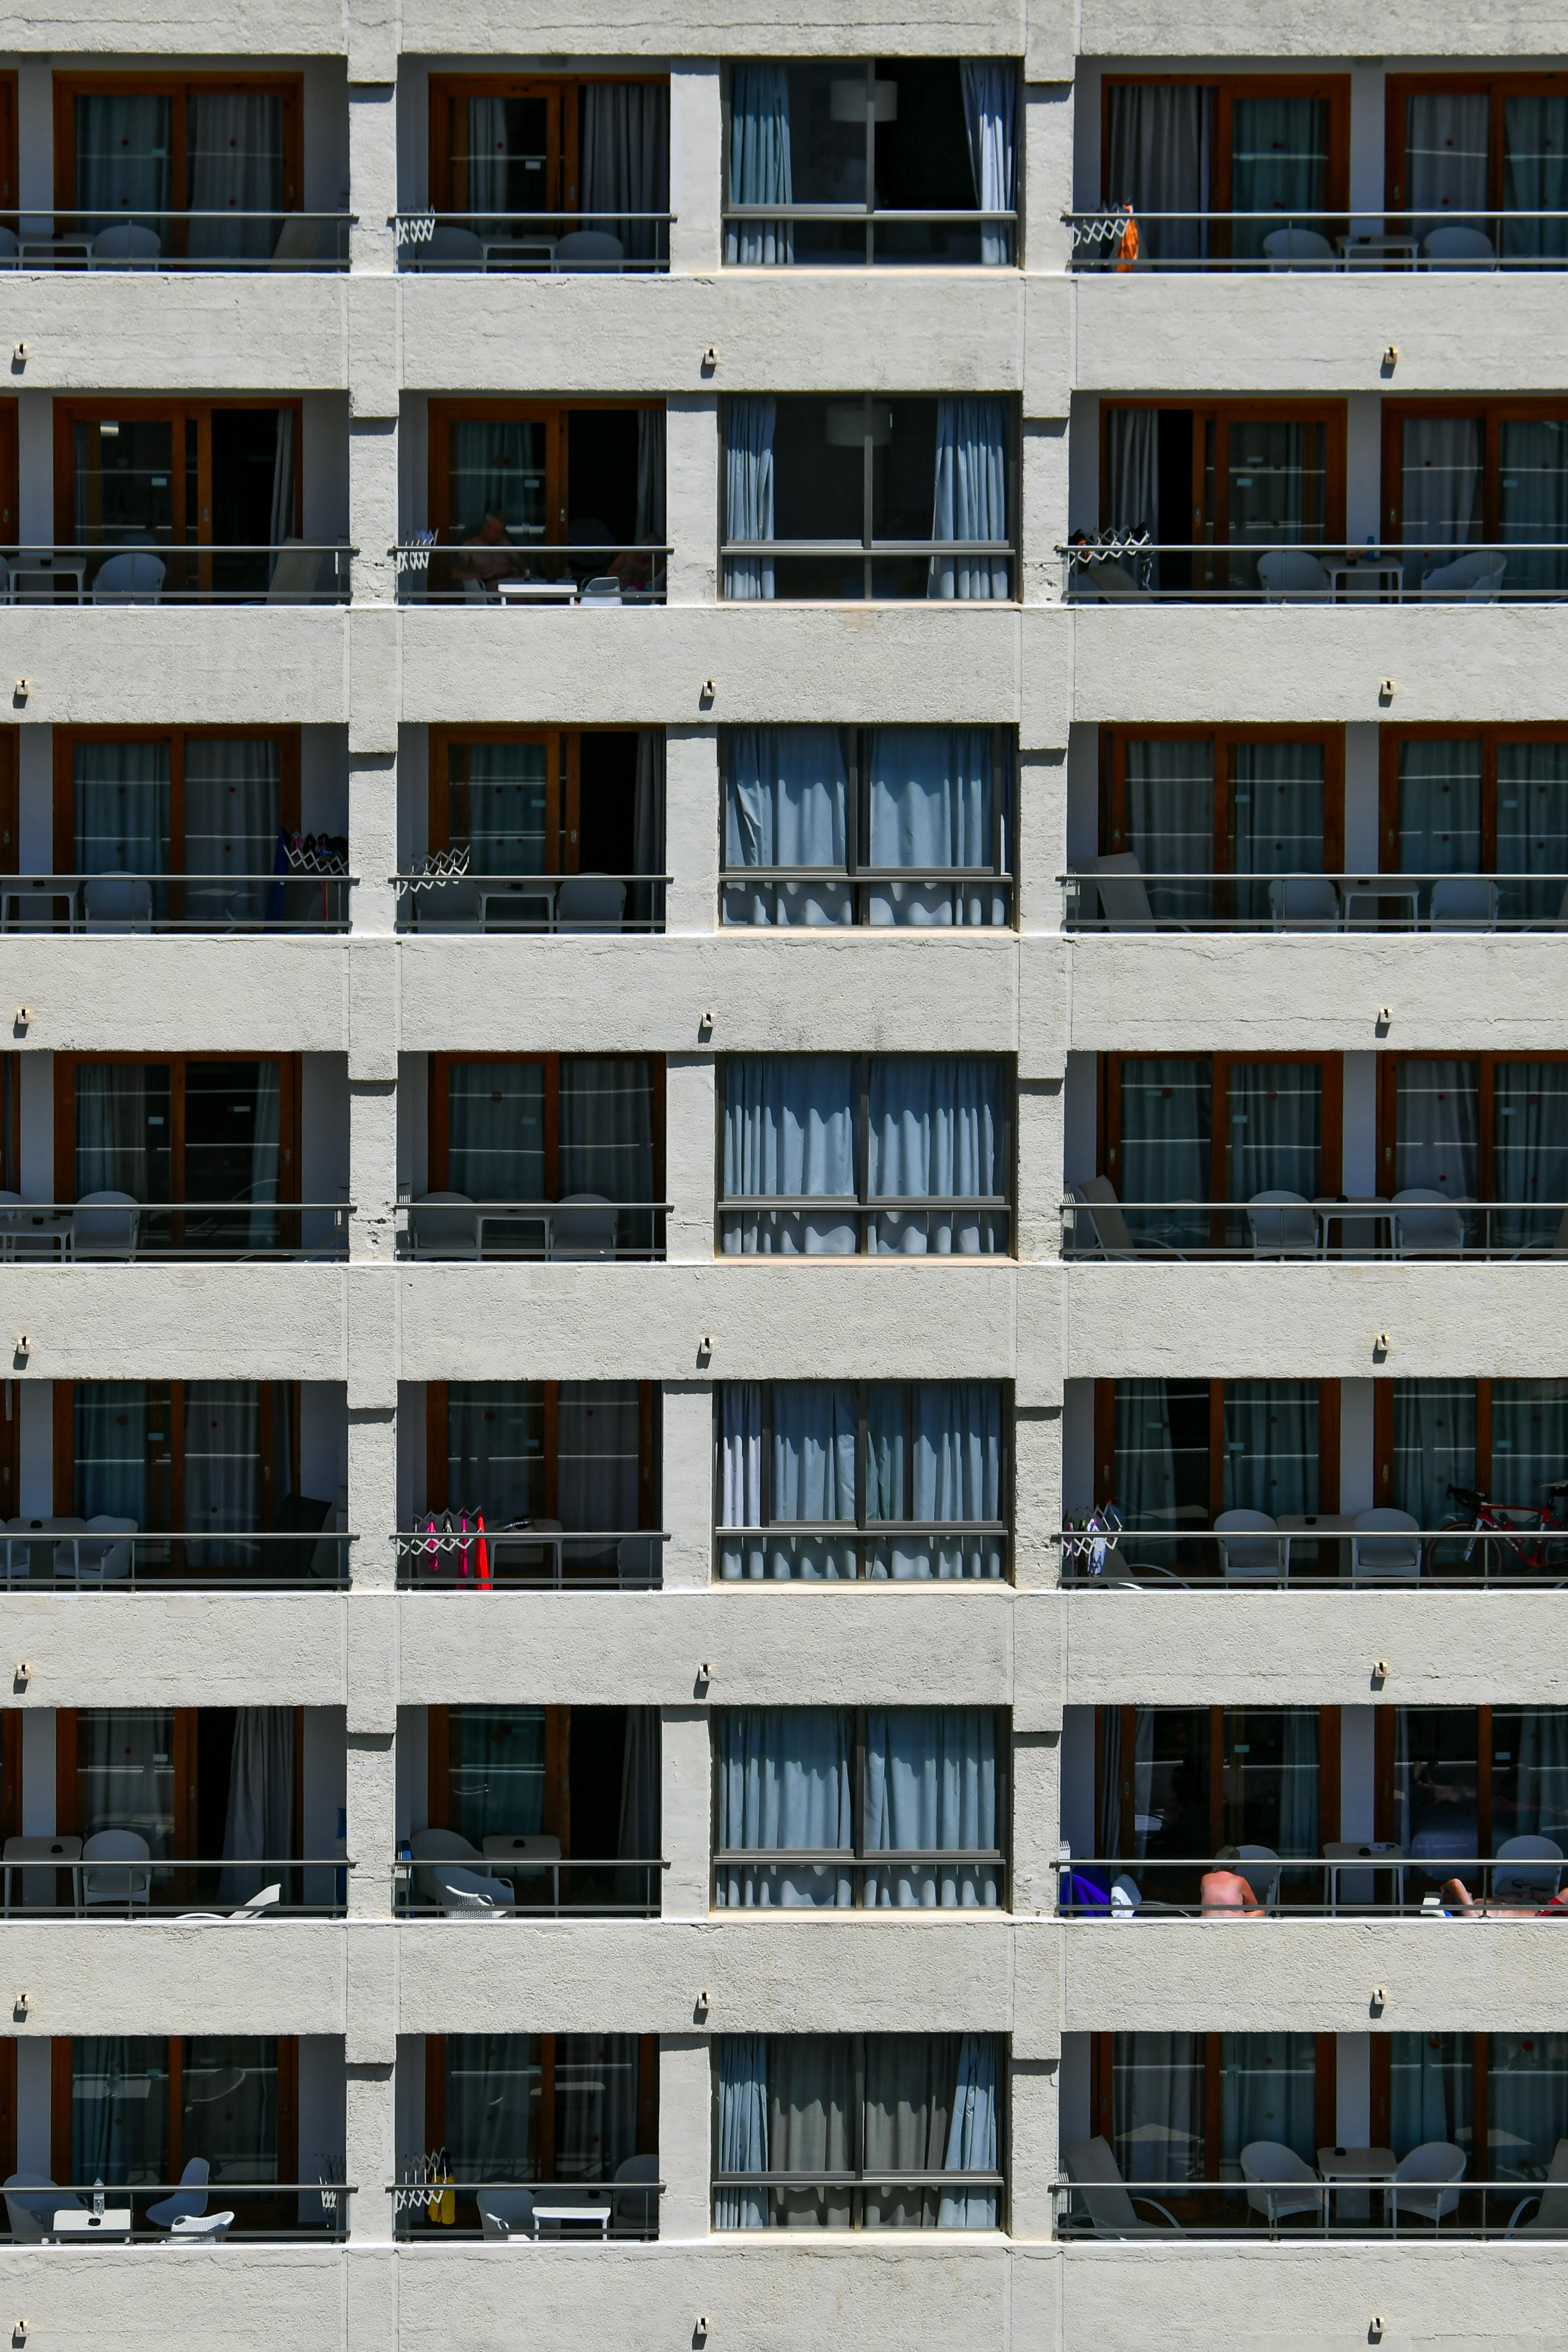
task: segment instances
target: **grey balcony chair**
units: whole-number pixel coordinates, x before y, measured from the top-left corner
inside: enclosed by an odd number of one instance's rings
[[[1317,1257],[1319,1251],[1318,1218],[1305,1197],[1287,1190],[1268,1190],[1251,1197],[1246,1208],[1255,1257]]]
[[[20,267],[20,247],[16,236],[9,229],[0,228],[0,267],[16,268]]]
[[[1332,245],[1319,232],[1299,227],[1288,227],[1268,233],[1261,241],[1270,271],[1307,268],[1331,269],[1339,268],[1339,257]]]
[[[1081,876],[1094,877],[1098,894],[1100,922],[1105,929],[1120,931],[1153,931],[1155,925],[1140,862],[1134,852],[1121,852],[1088,858],[1075,870]]]
[[[1291,548],[1269,550],[1257,558],[1257,572],[1268,603],[1330,601],[1330,584],[1327,570],[1321,561],[1307,549]]]
[[[514,2239],[531,2240],[534,2234],[533,2222],[534,2200],[532,2193],[522,2188],[479,2189],[476,2198],[484,2239],[504,2241]]]
[[[413,893],[415,928],[419,933],[479,933],[483,928],[483,903],[478,883],[471,879],[459,879],[435,885]]]
[[[1215,1533],[1219,1542],[1223,1574],[1227,1581],[1279,1581],[1284,1570],[1284,1544],[1278,1538],[1277,1523],[1269,1514],[1251,1509],[1235,1509],[1223,1512],[1215,1520]]]
[[[557,932],[620,931],[624,915],[627,886],[620,880],[591,874],[570,877],[562,881],[556,893],[554,927]]]
[[[1401,1212],[1395,1225],[1395,1253],[1402,1256],[1458,1256],[1464,1247],[1464,1223],[1459,1205],[1452,1198],[1429,1188],[1412,1187],[1394,1193],[1392,1205]]]
[[[150,934],[153,928],[153,887],[149,879],[103,875],[86,880],[81,887],[82,928],[85,932],[124,934]]]
[[[154,2227],[168,2229],[178,2221],[196,2220],[205,2214],[210,2171],[208,2159],[193,2156],[182,2169],[180,2188],[169,2196],[147,2208],[147,2221]]]
[[[1139,2219],[1133,2197],[1125,2185],[1110,2147],[1101,2136],[1088,2140],[1066,2144],[1063,2152],[1064,2168],[1077,2193],[1074,2203],[1087,2214],[1093,2234],[1101,2239],[1119,2240],[1164,2235],[1158,2224]],[[1135,2201],[1161,2214],[1175,2236],[1186,2234],[1165,2206],[1140,2191]]]
[[[586,579],[579,592],[577,601],[580,605],[619,605],[624,602],[620,579],[615,574],[602,574]]]
[[[1551,1903],[1560,1889],[1563,1856],[1562,1848],[1552,1839],[1533,1833],[1509,1838],[1498,1849],[1492,1874],[1492,1896],[1502,1901]]]
[[[1273,929],[1277,931],[1289,930],[1336,931],[1340,926],[1340,897],[1333,882],[1324,877],[1281,877],[1269,881],[1268,897]]]
[[[79,1870],[80,1903],[82,1908],[146,1906],[150,1901],[152,1874],[150,1847],[139,1832],[110,1829],[92,1834],[82,1844]]]
[[[616,1206],[603,1196],[585,1192],[566,1196],[557,1204],[551,1220],[550,1255],[554,1260],[608,1262],[616,1257],[617,1224]]]
[[[74,1259],[130,1259],[134,1256],[139,1234],[140,1208],[131,1195],[113,1190],[101,1190],[84,1194],[74,1207],[70,1230],[70,1255]]]
[[[269,265],[273,269],[298,269],[309,267],[317,257],[318,245],[323,235],[335,231],[335,223],[321,223],[310,215],[293,215],[283,217]]]
[[[656,2184],[659,2177],[659,2159],[656,2154],[641,2154],[624,2160],[615,2170],[614,2182],[617,2185],[612,2198],[612,2230],[651,2231],[657,2207],[657,2189],[651,2186],[639,2187],[635,2184]]]
[[[1403,2214],[1411,2214],[1430,2221],[1436,2231],[1444,2216],[1456,2211],[1461,2200],[1458,2184],[1464,2175],[1467,2158],[1463,2150],[1452,2143],[1430,2142],[1413,2148],[1396,2166],[1393,2187],[1387,2193],[1395,2235]]]
[[[1089,1214],[1074,1220],[1075,1253],[1121,1260],[1155,1255],[1179,1257],[1181,1254],[1166,1242],[1156,1239],[1134,1239],[1112,1182],[1106,1175],[1093,1175],[1069,1187],[1072,1199]],[[1092,1243],[1087,1251],[1083,1246],[1086,1224]]]
[[[1491,239],[1482,231],[1468,225],[1455,224],[1432,229],[1422,241],[1419,258],[1421,268],[1457,269],[1497,267],[1497,254]]]
[[[138,1533],[138,1522],[132,1517],[100,1514],[87,1520],[85,1533],[56,1545],[55,1566],[57,1578],[72,1580],[81,1585],[100,1586],[129,1578],[132,1563],[132,1545],[126,1538]]]
[[[15,2243],[38,2243],[52,2232],[53,2215],[61,2210],[86,2210],[83,2200],[74,2193],[59,2189],[47,2177],[17,2172],[5,2179],[4,2191],[11,2236]]]
[[[414,1878],[416,1895],[423,1903],[438,1906],[448,1916],[488,1915],[514,1907],[512,1886],[486,1869],[482,1853],[457,1832],[429,1827],[413,1832],[408,1843],[416,1864]]]
[[[1497,602],[1500,599],[1501,583],[1507,566],[1506,555],[1481,550],[1433,567],[1422,574],[1419,594],[1422,601]]]
[[[1429,930],[1493,930],[1497,926],[1499,894],[1497,882],[1487,877],[1447,876],[1433,881],[1427,926]]]
[[[1408,1513],[1385,1506],[1362,1511],[1355,1518],[1351,1545],[1352,1582],[1410,1581],[1420,1577],[1423,1548],[1418,1536],[1418,1521]]]
[[[89,269],[146,268],[156,268],[161,255],[161,238],[158,233],[136,223],[119,223],[103,229],[94,237],[89,260]]]
[[[485,268],[483,245],[479,236],[470,229],[456,225],[437,225],[426,243],[416,248],[418,268],[423,271],[482,271]]]
[[[1246,1879],[1256,1897],[1272,1914],[1279,1909],[1283,1868],[1281,1859],[1274,1850],[1258,1843],[1245,1843],[1238,1846],[1237,1874]]]
[[[1152,591],[1142,586],[1121,563],[1108,558],[1101,561],[1075,566],[1068,597],[1074,602],[1155,602]]]
[[[551,269],[556,272],[595,271],[618,273],[623,268],[624,248],[620,239],[605,231],[579,229],[570,232],[556,242],[551,257]]]
[[[1244,2179],[1248,2182],[1246,2201],[1248,2210],[1266,2218],[1271,2237],[1276,2236],[1279,2221],[1304,2213],[1323,2221],[1325,2188],[1310,2166],[1287,2145],[1268,2141],[1254,2141],[1241,2148],[1239,2161]]]
[[[1546,2185],[1527,2194],[1515,2208],[1505,2231],[1505,2240],[1520,2231],[1555,2237],[1568,2236],[1568,2137],[1558,2140],[1546,2174]],[[1529,2220],[1521,2220],[1531,2206],[1537,2208]]]
[[[434,1192],[420,1197],[412,1204],[417,1213],[410,1221],[415,1256],[450,1259],[479,1257],[478,1216],[470,1197],[453,1192]]]
[[[111,555],[100,565],[93,582],[91,594],[93,604],[159,604],[167,569],[162,560],[153,553],[139,549]]]

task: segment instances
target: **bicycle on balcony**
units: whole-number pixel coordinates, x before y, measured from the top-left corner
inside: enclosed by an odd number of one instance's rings
[[[1436,1572],[1442,1565],[1455,1565],[1453,1548],[1457,1537],[1468,1537],[1461,1562],[1468,1570],[1479,1547],[1502,1553],[1510,1566],[1520,1570],[1562,1570],[1568,1566],[1568,1517],[1563,1517],[1563,1496],[1568,1494],[1568,1477],[1544,1483],[1547,1505],[1495,1504],[1485,1490],[1447,1483],[1447,1493],[1450,1509],[1464,1516],[1446,1519],[1437,1532],[1426,1541],[1426,1571]],[[1500,1546],[1488,1541],[1495,1535],[1506,1538]]]

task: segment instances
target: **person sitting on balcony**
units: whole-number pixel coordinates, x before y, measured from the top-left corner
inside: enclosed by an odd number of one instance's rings
[[[462,551],[452,554],[450,569],[455,580],[473,579],[483,583],[488,589],[500,578],[533,576],[533,559],[529,552],[513,547],[509,540],[505,519],[499,508],[487,508],[480,529],[461,543]]]
[[[1443,1883],[1439,1895],[1448,1916],[1467,1917],[1568,1919],[1568,1887],[1562,1890],[1542,1906],[1472,1897],[1463,1882],[1456,1876]]]
[[[1267,1915],[1248,1879],[1238,1869],[1226,1866],[1241,1863],[1239,1848],[1229,1844],[1219,1849],[1215,1858],[1215,1867],[1203,1874],[1200,1883],[1200,1904],[1203,1916],[1261,1918]]]

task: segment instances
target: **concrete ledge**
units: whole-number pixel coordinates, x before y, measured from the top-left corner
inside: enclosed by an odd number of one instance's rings
[[[345,1631],[346,1595],[328,1591],[268,1593],[107,1591],[77,1594],[28,1593],[25,1586],[0,1598],[6,1636],[32,1670],[25,1694],[12,1693],[7,1703],[27,1712],[80,1706],[342,1706],[346,1703]]]
[[[340,2035],[344,2032],[343,1929],[330,1923],[275,1918],[237,1927],[174,1924],[174,1920],[36,1922],[14,1918],[0,1925],[0,1945],[16,1983],[31,1989],[32,2003],[26,2027],[16,2028],[6,2012],[5,2033],[19,2042],[53,2036],[193,2032]],[[192,1910],[237,1907],[192,1899]],[[257,1937],[265,1938],[265,1953],[254,1948]]]
[[[254,271],[193,272],[22,272],[7,287],[7,331],[30,347],[21,383],[27,392],[184,392],[196,385],[216,394],[264,389],[278,394],[346,389],[347,274]]]
[[[342,724],[347,720],[346,609],[341,606],[237,605],[167,605],[110,608],[63,604],[0,606],[0,675],[32,681],[24,716],[29,724],[168,725]]]
[[[256,1263],[163,1265],[151,1262],[122,1266],[102,1264],[11,1267],[0,1272],[0,1317],[32,1341],[26,1371],[28,1379],[226,1378],[342,1381],[344,1376],[347,1266]]]
[[[229,1051],[344,1053],[348,1045],[348,950],[341,937],[160,935],[153,937],[64,936],[23,932],[0,936],[0,996],[29,1004],[33,1016],[25,1042],[27,1051],[142,1052]]]

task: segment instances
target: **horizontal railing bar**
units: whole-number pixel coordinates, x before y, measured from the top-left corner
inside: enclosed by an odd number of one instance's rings
[[[162,1873],[206,1869],[250,1870],[254,1868],[295,1869],[312,1868],[352,1869],[359,1866],[353,1859],[341,1854],[313,1855],[204,1855],[181,1854],[140,1856],[119,1855],[59,1857],[15,1857],[0,1865],[10,1870],[78,1870],[88,1873],[110,1874],[152,1871]]]
[[[388,548],[387,554],[458,557],[475,552],[487,559],[506,555],[535,557],[574,554],[669,554],[675,551],[672,543],[609,539],[592,542],[576,542],[531,538],[527,540],[489,542],[430,539],[402,541]]]
[[[1359,892],[1401,895],[1414,886],[1447,880],[1481,880],[1519,887],[1532,884],[1568,883],[1568,873],[1519,869],[1402,869],[1380,871],[1261,867],[1251,871],[1213,867],[1194,870],[1142,867],[1135,873],[1099,872],[1091,868],[1071,870],[1053,877],[1058,884],[1099,884],[1102,879],[1111,887],[1132,879],[1161,886],[1173,883],[1201,884],[1219,888],[1254,886],[1272,880],[1327,881],[1351,885]],[[721,869],[727,873],[764,869]]]
[[[882,1850],[753,1848],[750,1849],[715,1849],[710,1858],[716,1863],[745,1867],[784,1865],[849,1867],[868,1870],[904,1864],[1005,1865],[1008,1857],[998,1849],[886,1849]]]
[[[596,2179],[547,2180],[535,2179],[475,2179],[454,2176],[449,2179],[433,2175],[429,2179],[411,2177],[383,2184],[384,2193],[438,2191],[447,2187],[462,2190],[497,2190],[521,2189],[530,2190],[599,2192],[613,2191],[617,2194],[665,2193],[668,2185],[664,2180],[631,2180]],[[460,2165],[464,2159],[459,2157],[447,2161]]]
[[[989,554],[1009,558],[1014,552],[1013,542],[995,540],[782,540],[722,541],[721,557],[822,556],[889,556],[941,557],[948,555]]]
[[[479,1854],[468,1857],[402,1855],[394,1857],[388,1866],[394,1874],[404,1875],[415,1871],[466,1866],[472,1861],[479,1862],[485,1870],[554,1872],[588,1869],[631,1869],[668,1871],[674,1866],[670,1859],[660,1856],[614,1856],[608,1857],[499,1855]]]
[[[858,225],[1010,223],[1021,217],[1014,207],[981,207],[911,208],[832,203],[815,204],[786,201],[779,204],[725,204],[721,215],[724,221],[765,221],[842,222]]]
[[[757,882],[796,881],[811,883],[893,885],[902,882],[960,882],[978,879],[1011,887],[1016,878],[1009,871],[983,866],[907,866],[855,867],[776,866],[721,866],[721,887],[745,887]]]
[[[234,554],[329,553],[345,557],[359,555],[360,549],[341,541],[310,541],[290,539],[285,541],[243,542],[224,541],[196,541],[171,538],[147,540],[0,543],[0,549],[13,563],[26,556],[81,555],[95,557],[118,553],[161,555],[171,553],[195,560]]]
[[[909,1535],[929,1535],[960,1539],[975,1535],[1005,1536],[1010,1532],[1006,1523],[999,1521],[832,1521],[779,1520],[764,1525],[714,1525],[715,1541],[742,1538],[786,1539],[800,1538],[896,1541]]]
[[[456,211],[423,209],[398,212],[386,216],[388,226],[403,228],[429,223],[438,226],[472,220],[540,222],[567,219],[613,219],[675,223],[680,216],[673,211],[645,210],[611,205],[591,208],[565,206],[530,210],[519,210],[497,207]]]
[[[870,2187],[986,2187],[1004,2188],[1006,2177],[998,2170],[968,2169],[842,2172],[764,2171],[736,2173],[716,2171],[711,2175],[714,2188],[759,2188],[773,2187],[800,2189]]]
[[[56,1530],[45,1526],[33,1529],[25,1525],[11,1528],[0,1520],[0,1543],[41,1545],[47,1542],[109,1543],[132,1545],[153,1542],[186,1543],[250,1543],[254,1544],[353,1543],[363,1539],[356,1532],[321,1529],[313,1533],[272,1529],[224,1528],[219,1530],[184,1528],[176,1530],[139,1529],[121,1536],[82,1528]]]
[[[637,1539],[656,1544],[674,1540],[669,1531],[643,1528],[570,1530],[556,1528],[537,1528],[526,1523],[496,1523],[483,1528],[472,1527],[467,1530],[401,1529],[391,1532],[385,1539],[410,1548],[468,1546],[481,1541],[507,1540],[514,1544],[555,1545]]]
[[[1268,552],[1304,552],[1317,557],[1336,556],[1373,568],[1383,558],[1405,554],[1458,558],[1478,553],[1538,554],[1568,551],[1568,542],[1530,538],[1491,541],[1485,540],[1356,542],[1299,538],[1289,540],[1209,541],[1186,542],[1139,539],[1099,547],[1092,543],[1056,543],[1053,552],[1090,568],[1098,562],[1163,553],[1258,555]],[[747,543],[746,551],[786,549],[788,541]],[[942,548],[965,546],[968,542],[932,541],[911,544]],[[857,546],[859,542],[840,542],[832,551]]]
[[[521,896],[536,891],[557,891],[562,886],[584,880],[671,885],[676,878],[672,875],[640,872],[612,873],[596,868],[581,873],[519,874],[468,870],[446,874],[399,873],[386,878],[390,885],[432,887],[470,883],[483,890],[489,886],[501,885]]]
[[[38,2183],[19,2180],[13,2185],[13,2196],[37,2201],[55,2194],[109,2200],[126,2198],[156,2197],[193,2189],[190,2181],[159,2182],[139,2180],[128,2183],[108,2182],[100,2177],[90,2181]],[[360,2193],[356,2184],[317,2178],[310,2180],[255,2181],[214,2178],[206,2184],[209,2201],[220,2201],[232,2193],[256,2197],[268,2197],[279,2194],[315,2193],[322,2189],[346,2196]]]
[[[874,1196],[865,1201],[854,1196],[823,1195],[799,1196],[751,1194],[720,1197],[717,1205],[721,1213],[741,1213],[763,1210],[816,1211],[841,1213],[858,1210],[866,1214],[922,1211],[983,1211],[990,1214],[1010,1213],[1010,1205],[1005,1196]]]

